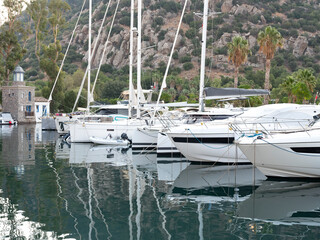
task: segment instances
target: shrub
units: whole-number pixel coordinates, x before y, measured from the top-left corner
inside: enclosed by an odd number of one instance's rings
[[[183,69],[187,71],[192,69],[194,67],[192,63],[190,62],[185,63],[183,65]]]
[[[191,62],[191,56],[189,55],[184,56],[180,57],[179,62],[182,63]]]
[[[187,30],[185,34],[186,37],[190,39],[192,39],[196,37],[196,30],[192,28],[191,28]]]
[[[168,32],[164,30],[161,30],[158,35],[158,41],[161,41],[165,39],[165,34]]]
[[[119,23],[126,26],[130,26],[130,20],[131,22],[130,17],[131,16],[126,16],[122,17],[119,21]]]

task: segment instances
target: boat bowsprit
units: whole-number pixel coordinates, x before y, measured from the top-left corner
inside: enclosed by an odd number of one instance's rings
[[[110,145],[123,146],[127,146],[131,144],[131,142],[127,135],[124,132],[119,139],[113,139],[110,133],[106,138],[96,137],[94,136],[90,137],[90,141],[94,143],[95,144]]]

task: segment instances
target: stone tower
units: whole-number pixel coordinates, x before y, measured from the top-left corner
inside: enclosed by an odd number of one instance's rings
[[[26,86],[24,80],[24,70],[18,65],[13,72],[13,76],[14,78],[11,86],[2,86],[2,102],[3,112],[10,112],[14,120],[15,120],[19,123],[33,123],[36,121],[34,111],[35,89],[34,87]]]

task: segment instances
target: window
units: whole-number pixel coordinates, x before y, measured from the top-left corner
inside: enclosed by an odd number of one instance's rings
[[[26,107],[26,111],[29,112],[31,112],[31,105],[27,105]]]
[[[31,92],[29,92],[28,95],[28,100],[31,101]]]
[[[39,112],[39,105],[36,105],[36,112]]]
[[[42,116],[47,116],[47,110],[46,106],[43,106],[42,112]]]

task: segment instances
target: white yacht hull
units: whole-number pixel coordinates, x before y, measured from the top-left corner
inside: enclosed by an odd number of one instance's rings
[[[138,127],[134,132],[132,139],[132,149],[135,150],[155,150],[157,147],[157,140],[159,129],[160,128],[155,127],[151,127],[145,126],[143,127]]]
[[[157,144],[157,156],[159,159],[160,157],[162,161],[165,160],[173,162],[174,161],[181,161],[182,157],[183,159],[184,157],[181,153],[172,142],[166,133],[162,132],[160,132],[158,133]]]
[[[119,138],[122,133],[126,133],[129,139],[132,139],[134,131],[139,127],[144,126],[145,122],[142,120],[132,120],[125,120],[114,122],[75,122],[70,124],[70,136],[71,142],[91,142],[90,137],[104,138],[110,134],[114,138]]]
[[[198,128],[198,131],[194,132],[187,128],[182,131],[184,132],[167,132],[171,140],[176,147],[188,160],[196,162],[205,162],[220,163],[225,164],[234,163],[245,164],[250,163],[242,152],[233,143],[235,134],[231,130],[225,129],[229,127],[226,125],[221,125],[212,131],[204,126]]]
[[[314,130],[314,131],[286,134],[277,135],[266,139],[254,139],[244,138],[239,141],[239,147],[251,162],[265,175],[271,177],[300,178],[320,178],[320,130]]]

